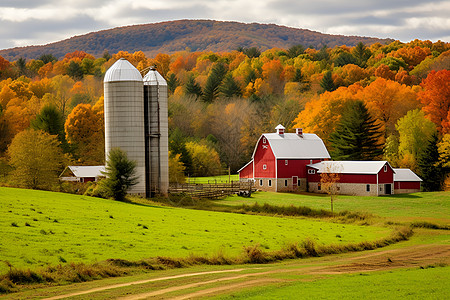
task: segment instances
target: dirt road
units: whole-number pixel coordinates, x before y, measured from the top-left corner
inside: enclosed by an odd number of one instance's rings
[[[400,268],[407,268],[423,266],[439,263],[450,264],[450,245],[418,245],[404,248],[381,251],[373,251],[349,254],[339,256],[318,258],[306,261],[296,260],[282,264],[265,265],[260,267],[253,267],[206,272],[188,273],[173,276],[169,276],[100,287],[63,295],[54,296],[46,300],[59,299],[80,296],[85,299],[93,297],[100,292],[105,297],[133,300],[142,299],[184,299],[221,294],[245,288],[265,285],[278,284],[289,280],[270,275],[279,274],[311,275],[330,274],[337,274],[378,271]],[[326,264],[332,260],[333,264]]]

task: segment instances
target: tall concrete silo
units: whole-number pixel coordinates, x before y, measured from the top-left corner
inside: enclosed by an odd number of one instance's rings
[[[106,158],[111,149],[117,147],[128,153],[128,158],[137,162],[136,174],[140,181],[128,191],[132,194],[146,195],[145,168],[145,154],[146,152],[144,134],[144,92],[142,76],[138,70],[129,62],[122,58],[113,64],[108,70],[105,75],[104,82],[104,106],[105,128],[105,146]]]
[[[146,159],[146,183],[147,197],[151,197],[155,194],[160,194],[167,195],[169,183],[168,160],[168,106],[167,83],[163,77],[157,72],[155,68],[151,68],[148,73],[144,76],[144,100],[145,122],[145,137]]]

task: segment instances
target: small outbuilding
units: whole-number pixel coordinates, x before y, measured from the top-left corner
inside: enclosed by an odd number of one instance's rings
[[[308,191],[316,193],[325,193],[321,187],[321,174],[326,173],[331,173],[338,174],[338,179],[336,183],[339,194],[365,196],[370,196],[389,195],[394,193],[394,170],[387,161],[325,161],[314,164],[307,165],[308,175]]]
[[[396,167],[394,175],[394,190],[395,194],[420,192],[422,179],[409,169],[397,169]]]
[[[80,182],[87,182],[94,181],[94,182],[98,181],[100,177],[104,177],[103,172],[105,172],[105,166],[68,166],[62,173],[59,179],[63,181]]]

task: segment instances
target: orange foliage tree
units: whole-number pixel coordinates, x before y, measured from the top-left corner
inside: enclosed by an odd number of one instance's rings
[[[424,107],[422,109],[430,120],[435,123],[439,131],[446,133],[450,133],[450,70],[442,70],[440,71],[431,71],[427,77],[422,83],[423,90],[417,94]]]

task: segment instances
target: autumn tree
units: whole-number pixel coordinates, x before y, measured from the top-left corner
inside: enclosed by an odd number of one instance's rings
[[[376,160],[382,153],[382,145],[379,140],[383,134],[380,129],[381,127],[372,117],[362,101],[351,101],[346,104],[344,112],[335,130],[330,136],[330,141],[332,148],[331,155],[334,160]]]
[[[8,149],[9,163],[14,169],[11,173],[11,180],[21,186],[34,189],[49,189],[58,182],[58,176],[62,169],[64,157],[57,138],[43,131],[29,130],[25,130],[16,135],[12,141]]]
[[[104,160],[104,146],[103,111],[95,111],[93,107],[89,104],[78,104],[68,116],[64,126],[67,141],[76,149],[77,157],[82,164],[102,164]]]
[[[212,176],[219,175],[222,169],[220,160],[217,151],[211,147],[204,143],[192,142],[186,142],[186,148],[190,155],[192,159],[193,176]]]
[[[424,106],[423,109],[429,119],[435,123],[439,131],[446,133],[450,133],[450,117],[449,113],[450,109],[450,70],[442,70],[437,72],[431,71],[421,85],[424,90],[418,93],[418,97]]]
[[[436,128],[435,124],[426,118],[424,112],[418,109],[407,112],[405,116],[398,120],[396,127],[399,134],[399,144],[398,148],[400,160],[400,167],[407,167],[413,169],[413,171],[417,171],[417,161],[424,151],[430,139],[436,132]]]
[[[322,162],[324,165],[322,172],[320,174],[320,179],[321,189],[325,191],[330,197],[330,202],[331,210],[333,213],[334,207],[334,203],[336,199],[339,192],[340,172],[341,174],[343,168],[341,164],[336,163],[332,163]]]
[[[360,67],[364,68],[366,66],[367,62],[371,55],[371,51],[361,42],[360,42],[353,48],[352,53],[356,60],[356,64]]]
[[[170,73],[167,78],[167,83],[168,91],[172,94],[173,94],[176,88],[179,84],[179,81],[174,73]]]
[[[180,159],[181,155],[182,154],[173,154],[169,150],[169,182],[172,183],[184,183],[185,181],[185,177],[184,173],[185,171],[185,167],[181,161]]]

